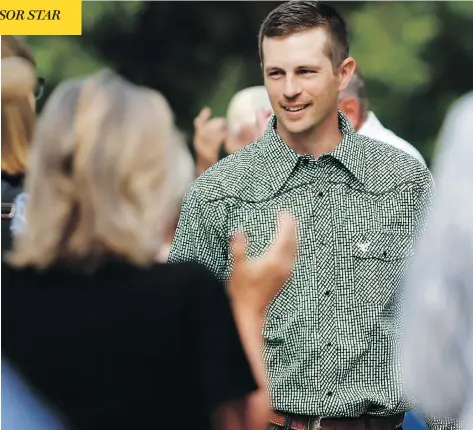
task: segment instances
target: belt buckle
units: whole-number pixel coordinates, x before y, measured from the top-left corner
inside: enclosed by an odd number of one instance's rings
[[[321,416],[318,416],[314,417],[310,417],[308,420],[307,426],[307,430],[321,430],[322,427],[321,424],[322,417]]]

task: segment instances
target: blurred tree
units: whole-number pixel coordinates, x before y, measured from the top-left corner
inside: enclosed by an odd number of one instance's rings
[[[104,66],[113,67],[130,80],[162,91],[175,111],[178,125],[191,136],[193,116],[206,104],[212,107],[215,115],[224,115],[229,101],[234,92],[244,87],[262,83],[257,47],[257,34],[262,20],[279,2],[274,1],[232,2],[174,2],[101,1],[83,3],[83,37],[28,37],[28,43],[34,48],[40,71],[49,81],[48,92],[62,79],[84,75]],[[334,5],[346,18],[351,30],[352,52],[366,77],[371,105],[384,124],[418,147],[429,162],[438,130],[448,105],[456,98],[471,88],[471,73],[473,62],[473,2],[385,2],[338,2]]]

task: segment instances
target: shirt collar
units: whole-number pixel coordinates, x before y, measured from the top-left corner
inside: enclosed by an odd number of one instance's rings
[[[276,116],[273,114],[270,119],[266,130],[262,139],[263,147],[263,166],[267,174],[265,178],[269,183],[274,193],[280,190],[295,167],[301,155],[296,152],[284,142],[276,131]]]
[[[275,193],[282,187],[295,167],[299,159],[305,156],[296,152],[283,141],[276,131],[276,118],[273,113],[268,123],[268,126],[262,139],[263,149],[263,167],[267,173],[266,177]],[[343,113],[338,110],[339,128],[343,136],[341,141],[334,150],[320,156],[331,156],[343,164],[362,184],[364,180],[364,168],[365,164],[363,143]]]
[[[343,136],[341,141],[334,150],[327,154],[328,155],[333,157],[339,161],[362,183],[364,182],[365,164],[364,144],[358,133],[354,130],[346,116],[339,110],[339,128]]]

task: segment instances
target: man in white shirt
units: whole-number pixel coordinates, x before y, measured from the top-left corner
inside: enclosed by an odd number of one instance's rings
[[[368,100],[366,94],[364,81],[358,69],[357,68],[347,89],[340,93],[339,100],[339,109],[343,111],[354,128],[358,133],[394,146],[402,150],[411,155],[425,165],[425,161],[419,151],[412,145],[398,136],[390,130],[384,127],[373,112],[368,110]]]

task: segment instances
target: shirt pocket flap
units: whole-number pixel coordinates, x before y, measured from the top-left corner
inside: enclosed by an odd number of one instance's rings
[[[392,261],[405,259],[411,257],[413,253],[412,235],[407,233],[392,231],[370,231],[370,232],[355,234],[352,241],[352,255],[357,258],[362,259],[377,259],[387,261]]]

